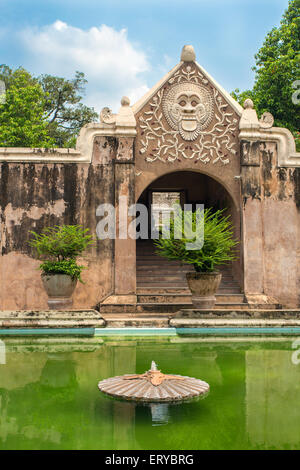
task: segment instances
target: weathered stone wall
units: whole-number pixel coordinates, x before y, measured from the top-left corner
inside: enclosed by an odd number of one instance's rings
[[[40,279],[39,262],[33,258],[32,249],[27,245],[31,230],[38,231],[47,226],[67,224],[80,224],[89,229],[96,241],[94,246],[89,249],[80,261],[88,267],[82,275],[85,284],[79,283],[74,295],[74,308],[93,307],[113,290],[113,241],[108,240],[104,241],[96,240],[96,228],[97,222],[96,209],[101,202],[114,203],[114,179],[113,160],[116,150],[116,140],[112,138],[97,137],[94,142],[92,163],[44,163],[1,163],[0,172],[1,239],[1,249],[0,268],[1,272],[0,309],[24,309],[47,308],[47,298]]]
[[[130,205],[139,199],[151,185],[165,178],[180,176],[182,172],[203,174],[202,179],[210,178],[208,203],[213,203],[228,193],[230,204],[226,203],[235,225],[235,237],[241,240],[241,257],[233,266],[234,274],[239,280],[249,302],[259,303],[276,301],[286,306],[299,307],[300,275],[300,154],[296,152],[293,136],[288,130],[273,127],[273,117],[267,114],[259,122],[252,100],[245,100],[244,109],[197,64],[191,46],[183,49],[182,61],[131,108],[128,98],[122,97],[119,113],[114,115],[105,107],[100,114],[100,123],[90,123],[81,129],[75,149],[0,149],[0,208],[1,212],[0,309],[39,309],[48,307],[38,268],[38,263],[28,245],[29,231],[57,224],[80,224],[90,229],[95,238],[97,222],[96,209],[100,203],[112,203],[119,213],[119,196],[126,196]],[[136,240],[120,238],[116,240],[96,241],[95,246],[89,249],[83,261],[89,268],[82,274],[86,284],[77,286],[74,297],[74,307],[93,307],[107,296],[107,303],[133,303],[136,299]],[[127,220],[120,222],[120,228],[132,219],[128,216]]]
[[[300,217],[299,178],[300,168],[279,168],[277,164],[277,143],[242,142],[242,185],[244,241],[245,291],[249,299],[259,300],[259,297],[267,296],[270,300],[274,299],[285,306],[295,307],[300,305],[299,289]]]

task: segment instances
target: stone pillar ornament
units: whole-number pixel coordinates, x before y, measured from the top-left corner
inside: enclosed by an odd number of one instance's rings
[[[186,62],[195,62],[196,60],[196,55],[194,49],[192,45],[185,45],[182,50],[181,55],[181,61]]]
[[[135,169],[133,149],[135,134],[136,134],[135,127],[136,123],[134,115],[130,106],[130,101],[128,97],[124,96],[121,100],[121,107],[116,117],[116,130],[118,145],[115,161],[115,199],[117,236],[115,240],[115,254],[114,261],[115,265],[114,272],[114,301],[120,303],[136,303],[136,241],[128,237],[128,228],[132,218],[128,216],[128,207],[135,203]],[[120,205],[120,201],[125,203]]]
[[[263,294],[263,235],[261,205],[261,175],[260,162],[261,158],[260,149],[260,143],[256,135],[260,128],[260,125],[252,99],[246,99],[244,103],[244,110],[241,117],[239,127],[241,131],[247,131],[248,139],[240,139],[241,163],[241,190],[243,201],[243,209],[242,213],[243,221],[243,237],[244,265],[244,286],[245,294],[259,295]]]

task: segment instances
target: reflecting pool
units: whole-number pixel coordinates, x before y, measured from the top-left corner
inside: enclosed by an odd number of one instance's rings
[[[300,365],[295,347],[295,338],[206,338],[202,337],[136,338],[37,338],[10,338],[1,338],[0,351],[0,449],[148,449],[152,450],[235,449],[300,449]],[[184,404],[145,406],[114,400],[106,397],[98,391],[97,382],[105,378],[126,373],[142,373],[149,369],[152,359],[164,373],[186,375],[202,379],[210,384],[211,390],[206,398]]]

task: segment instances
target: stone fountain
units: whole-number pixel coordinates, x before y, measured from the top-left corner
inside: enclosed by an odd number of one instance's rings
[[[142,374],[117,376],[103,380],[98,383],[99,390],[109,396],[126,400],[144,403],[165,403],[180,402],[204,395],[209,392],[209,385],[202,380],[186,376],[165,374],[158,370],[156,363],[152,360],[151,369]]]

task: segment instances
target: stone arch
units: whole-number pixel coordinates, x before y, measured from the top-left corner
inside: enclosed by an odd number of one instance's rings
[[[196,168],[191,168],[179,168],[167,171],[160,174],[156,174],[154,178],[149,182],[143,181],[142,185],[136,185],[136,192],[135,196],[136,198],[136,202],[139,200],[143,192],[153,184],[159,180],[169,175],[173,175],[177,173],[187,173],[204,175],[213,180],[221,186],[223,187],[230,197],[234,205],[237,212],[240,212],[241,208],[240,199],[236,190],[236,187],[234,190],[232,185],[231,188],[228,182],[219,176],[211,173],[202,169]]]
[[[225,213],[230,216],[232,222],[234,227],[234,236],[239,242],[239,259],[232,263],[232,274],[242,289],[243,283],[243,260],[241,206],[239,196],[229,185],[220,178],[213,176],[207,172],[201,171],[198,169],[184,169],[186,168],[173,171],[168,171],[160,175],[156,175],[150,183],[146,184],[136,192],[136,202],[140,202],[149,205],[149,196],[150,192],[161,191],[180,191],[185,193],[185,203],[204,203],[205,206],[215,207],[217,209],[226,209]]]

